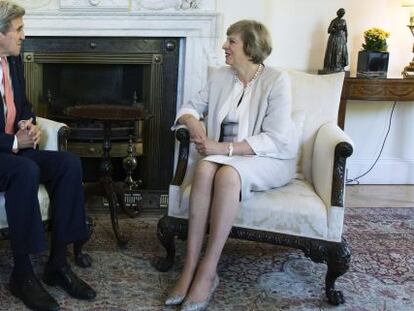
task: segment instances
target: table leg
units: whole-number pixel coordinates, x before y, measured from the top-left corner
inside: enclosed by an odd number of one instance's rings
[[[110,157],[111,143],[111,125],[109,121],[104,123],[103,155],[100,169],[101,175],[100,182],[109,205],[111,220],[113,229],[119,246],[125,246],[129,240],[120,232],[118,221],[118,209],[119,205],[124,206],[123,194],[118,193],[115,189],[114,183],[111,177],[112,165]],[[122,196],[120,200],[118,200],[118,196]]]
[[[111,178],[103,177],[101,180],[101,184],[104,190],[105,196],[107,198],[110,211],[110,215],[111,219],[112,227],[119,246],[125,246],[128,242],[128,238],[122,234],[119,227],[118,216],[118,208],[120,200],[118,200],[117,194],[115,190],[115,186]]]

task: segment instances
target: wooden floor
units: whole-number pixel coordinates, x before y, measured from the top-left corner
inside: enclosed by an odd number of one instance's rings
[[[345,206],[347,207],[414,207],[414,185],[350,185],[346,187]]]

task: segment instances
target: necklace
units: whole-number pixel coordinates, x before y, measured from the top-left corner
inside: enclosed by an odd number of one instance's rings
[[[248,83],[250,83],[256,79],[260,73],[262,69],[263,65],[261,64],[260,63],[255,73],[252,78]]]
[[[256,71],[251,79],[246,83],[245,88],[251,86],[251,85],[257,78],[261,72],[263,67],[262,63],[261,65],[260,63],[259,66],[258,66]],[[244,83],[239,79],[237,74],[235,71],[235,77],[236,81],[241,81],[239,82]]]

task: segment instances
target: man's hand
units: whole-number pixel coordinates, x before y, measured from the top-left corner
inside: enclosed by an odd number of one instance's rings
[[[39,142],[41,137],[41,132],[39,128],[31,122],[34,120],[31,118],[27,120],[22,120],[18,122],[19,129],[17,133],[16,132],[16,136],[18,140],[18,148],[20,149],[31,148],[35,149]]]
[[[19,129],[16,134],[17,139],[18,143],[18,149],[22,149],[33,148],[34,144],[32,137],[30,137],[28,131],[24,129]]]

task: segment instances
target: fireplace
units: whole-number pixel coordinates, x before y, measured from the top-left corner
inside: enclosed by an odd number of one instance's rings
[[[102,124],[71,119],[63,112],[70,106],[92,104],[130,106],[143,106],[151,117],[142,124],[135,122],[119,122],[112,131],[114,166],[114,178],[120,180],[126,176],[121,164],[123,159],[127,154],[129,136],[132,135],[137,153],[144,153],[138,158],[139,164],[134,178],[142,180],[144,189],[166,191],[171,178],[174,158],[174,141],[170,128],[174,120],[176,109],[179,54],[180,50],[180,38],[99,37],[49,37],[30,36],[25,39],[23,57],[25,68],[27,94],[34,107],[36,114],[68,124],[72,128],[67,147],[81,157],[84,169],[85,181],[97,180],[101,153],[100,148],[103,136]]]
[[[131,40],[139,38],[147,41],[138,45],[153,56],[140,65],[143,71],[152,69],[154,82],[150,85],[155,88],[160,84],[165,89],[171,86],[170,81],[177,83],[176,94],[171,93],[171,98],[165,98],[163,94],[153,93],[155,102],[161,102],[157,119],[149,121],[143,132],[147,135],[158,130],[155,124],[159,124],[159,137],[164,143],[153,146],[149,142],[144,148],[160,148],[160,152],[154,149],[153,154],[159,154],[173,142],[169,128],[172,121],[171,117],[179,106],[190,99],[205,85],[209,66],[217,66],[222,64],[222,58],[217,57],[221,24],[221,20],[216,8],[216,0],[160,0],[156,1],[126,0],[101,0],[97,1],[87,0],[40,0],[36,1],[22,0],[15,0],[27,9],[24,17],[26,37],[25,50],[29,51],[30,41],[52,39],[43,44],[44,51],[38,50],[38,55],[34,57],[29,54],[25,65],[30,99],[41,114],[51,112],[64,102],[57,92],[45,88],[40,78],[40,70],[53,65],[53,54],[61,53],[55,42],[65,42],[66,53],[77,53],[76,47],[80,46],[87,51],[89,56],[94,56],[84,61],[98,60],[93,54],[103,48],[102,41],[109,39]],[[154,160],[156,164],[151,164],[158,173],[154,175],[140,163],[141,169],[145,170],[142,177],[147,184],[146,188],[165,189],[170,180],[171,172],[170,166],[172,159],[168,157],[161,157]],[[155,190],[148,201],[155,208],[166,205],[169,197],[159,196]],[[159,70],[160,66],[164,69],[172,68],[178,72],[178,80],[172,80]],[[135,102],[132,88],[127,87],[122,96],[125,101],[118,104]],[[148,105],[153,101],[146,100],[148,94],[140,93],[137,89],[136,102]],[[151,150],[144,149],[145,155],[141,162],[151,163],[152,159],[145,159]],[[160,39],[163,43],[155,43],[155,51],[149,49],[152,41]],[[41,59],[42,53],[49,53],[49,59],[45,63]],[[85,38],[84,43],[73,45],[74,38],[78,39]],[[178,71],[175,62],[171,62],[169,58],[178,56]],[[94,64],[100,67],[113,66],[122,64]],[[94,65],[90,64],[89,76],[93,76]],[[79,59],[65,64],[72,65],[80,63]],[[109,41],[103,45],[107,48],[114,45]],[[125,149],[121,142],[117,142],[121,151]],[[155,63],[160,59],[157,54],[161,55],[162,65]],[[119,49],[113,53],[124,54]],[[174,52],[167,51],[174,46]],[[90,161],[94,158],[83,158]],[[159,190],[162,194],[168,191]],[[141,83],[148,83],[146,79]],[[92,42],[86,39],[95,39]],[[154,60],[154,65],[149,59]],[[84,97],[79,102],[85,101]],[[173,44],[167,44],[171,40]],[[54,102],[54,108],[50,110]],[[111,61],[116,62],[114,57]]]

